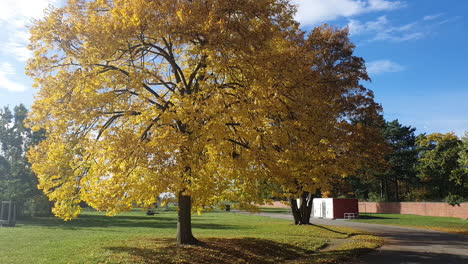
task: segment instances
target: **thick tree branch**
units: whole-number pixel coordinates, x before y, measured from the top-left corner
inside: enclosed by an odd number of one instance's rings
[[[100,140],[99,139],[103,133],[108,127],[112,125],[112,123],[118,119],[120,117],[127,115],[131,115],[135,116],[137,115],[141,115],[141,113],[140,112],[132,111],[123,111],[124,113],[117,114],[109,118],[106,122],[101,128],[98,133],[96,140]]]
[[[200,69],[206,67],[206,65],[205,61],[207,56],[205,55],[202,56],[202,57],[195,68],[192,72],[189,78],[188,87],[190,89],[192,89],[193,82],[197,76],[198,73]]]
[[[246,143],[241,142],[231,139],[226,139],[226,140],[242,147],[246,149],[250,149],[250,146]]]
[[[112,65],[104,64],[94,64],[95,66],[99,66],[105,68],[107,72],[109,70],[114,70],[118,71],[122,73],[128,77],[131,75],[126,71],[122,69]]]

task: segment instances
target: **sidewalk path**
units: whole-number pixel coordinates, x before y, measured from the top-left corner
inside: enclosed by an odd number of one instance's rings
[[[373,224],[355,222],[344,220],[336,220],[316,219],[310,219],[313,224],[349,227],[366,231],[377,235],[385,239],[385,243],[382,247],[371,253],[360,257],[354,264],[455,264],[468,264],[468,236],[408,227],[403,227],[387,225]],[[259,213],[258,215],[290,220],[292,221],[292,215],[287,214]]]

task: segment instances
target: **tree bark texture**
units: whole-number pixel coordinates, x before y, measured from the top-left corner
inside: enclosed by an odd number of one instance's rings
[[[395,183],[394,181],[395,187],[395,202],[399,202],[399,184],[398,179],[395,175]]]
[[[293,198],[290,198],[290,204],[292,212],[294,219],[294,223],[297,225],[309,225],[310,223],[310,219],[312,208],[312,195],[308,192],[304,192],[301,194],[300,201],[300,205],[298,205],[297,199]]]
[[[178,199],[178,212],[177,235],[177,243],[181,245],[191,245],[198,244],[199,241],[194,237],[192,233],[191,218],[191,196],[183,195],[183,192],[179,192]]]

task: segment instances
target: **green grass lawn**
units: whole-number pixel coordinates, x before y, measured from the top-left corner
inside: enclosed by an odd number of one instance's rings
[[[203,243],[198,246],[179,246],[175,245],[176,221],[176,213],[172,211],[161,211],[153,216],[147,216],[143,211],[133,211],[113,217],[107,217],[98,212],[87,211],[77,219],[66,222],[52,217],[44,218],[32,218],[20,221],[15,228],[0,228],[0,263],[10,264],[25,263],[188,263],[333,263],[350,257],[380,245],[381,241],[373,236],[361,235],[354,230],[346,228],[322,226],[294,226],[288,221],[259,216],[222,212],[214,212],[193,216],[193,233]],[[325,250],[319,250],[328,244],[331,245]]]
[[[291,209],[289,208],[275,208],[265,207],[261,207],[258,209],[262,212],[269,213],[291,214]]]
[[[412,215],[390,214],[370,214],[362,213],[360,215],[360,219],[354,220],[353,221],[369,223],[382,224],[396,225],[417,227],[434,230],[466,234],[468,234],[468,221],[459,218],[447,217],[440,217],[424,216]]]

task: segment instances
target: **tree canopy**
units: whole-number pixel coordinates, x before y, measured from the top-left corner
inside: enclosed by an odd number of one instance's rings
[[[418,175],[424,183],[429,183],[431,187],[427,191],[431,193],[432,197],[443,198],[450,194],[463,194],[465,185],[468,176],[464,171],[459,169],[459,160],[463,145],[461,140],[453,133],[442,134],[438,133],[434,133],[429,135],[422,135],[417,138],[417,143],[420,148],[420,158],[417,166],[418,170]]]
[[[100,210],[106,210],[111,214],[130,209],[135,205],[150,206],[162,192],[176,193],[179,197],[179,204],[193,203],[197,209],[234,196],[242,204],[247,205],[259,199],[257,184],[259,178],[266,174],[261,165],[261,135],[271,128],[272,119],[268,115],[268,110],[281,107],[275,83],[279,75],[273,73],[289,48],[289,35],[293,35],[298,26],[292,18],[294,9],[287,1],[275,0],[248,1],[149,1],[145,0],[87,1],[73,0],[63,8],[51,10],[43,20],[36,22],[32,29],[31,47],[35,57],[28,63],[28,74],[35,78],[35,85],[40,88],[30,119],[32,128],[44,127],[48,133],[48,138],[29,154],[39,179],[39,186],[55,202],[54,213],[67,220],[78,215],[81,200]]]

